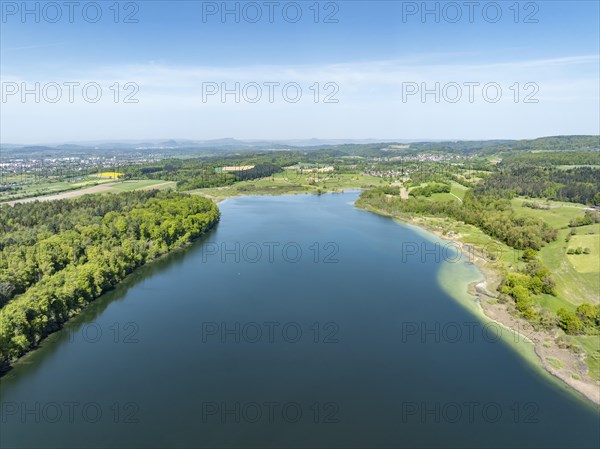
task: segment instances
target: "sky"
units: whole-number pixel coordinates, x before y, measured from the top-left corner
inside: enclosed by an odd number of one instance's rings
[[[194,139],[369,139],[392,140],[531,138],[550,135],[600,134],[600,1],[444,1],[440,2],[406,1],[271,1],[243,2],[163,1],[29,2],[1,0],[0,28],[0,143],[42,144],[99,140]]]

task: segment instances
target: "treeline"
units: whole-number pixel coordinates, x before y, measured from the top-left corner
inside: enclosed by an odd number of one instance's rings
[[[538,309],[533,296],[544,293],[556,296],[554,289],[555,284],[551,278],[551,274],[549,270],[541,265],[535,257],[522,270],[509,272],[499,288],[501,301],[505,300],[504,295],[509,295],[514,301],[517,309],[529,322],[547,329],[551,329],[557,325],[569,335],[596,335],[600,334],[600,305],[585,303],[578,306],[574,313],[561,307],[555,314],[548,310]]]
[[[534,202],[525,201],[522,205],[524,207],[540,210],[548,210],[550,209],[550,205],[546,203]]]
[[[399,197],[393,198],[387,197],[379,189],[372,189],[361,194],[357,204],[371,206],[391,214],[402,215],[423,215],[449,217],[476,226],[490,236],[495,238],[516,249],[531,249],[538,250],[546,244],[556,239],[557,231],[541,220],[533,217],[517,217],[512,211],[509,200],[477,195],[471,191],[467,191],[462,204],[455,201],[432,201],[421,198],[412,198],[408,200],[403,200]]]
[[[501,165],[527,164],[536,166],[577,165],[600,165],[600,151],[542,151],[533,153],[532,152],[518,153],[506,156],[502,160]]]
[[[210,172],[206,170],[201,170],[200,173],[189,173],[187,177],[178,181],[176,186],[180,190],[189,190],[210,187],[229,185],[235,182],[262,178],[267,177],[282,171],[282,167],[269,163],[256,164],[252,169],[233,169],[226,172],[220,171],[216,171]]]
[[[571,219],[569,223],[569,227],[573,228],[578,227],[585,226],[600,222],[600,212],[592,210],[586,210],[583,217],[575,217]]]
[[[282,167],[296,164],[299,159],[298,155],[287,152],[274,152],[267,154],[251,154],[243,158],[229,156],[216,158],[168,159],[144,165],[134,165],[124,169],[124,179],[150,179],[172,181],[176,181],[178,190],[187,190],[225,186],[241,181],[271,176],[275,173],[282,171]],[[221,169],[226,166],[234,168],[226,172]],[[254,166],[250,169],[242,169],[246,166]],[[234,169],[240,166],[239,170]]]
[[[6,367],[10,362],[38,344],[45,336],[61,327],[63,323],[138,267],[198,237],[215,225],[219,218],[218,208],[213,202],[203,197],[167,191],[134,191],[115,195],[87,195],[77,199],[2,206],[0,210],[0,292],[3,302],[0,312],[0,367]]]
[[[517,195],[535,197],[542,197],[554,200],[600,205],[600,169],[589,167],[579,167],[566,170],[548,167],[536,167],[528,165],[512,165],[500,168],[489,177],[486,181],[475,186],[477,193],[489,196],[511,198]]]
[[[416,149],[428,151],[435,151],[461,153],[493,154],[503,152],[509,153],[517,151],[564,151],[584,149],[600,149],[600,136],[576,136],[556,136],[522,140],[504,140],[470,141],[434,142],[422,142],[410,144],[411,149]]]
[[[508,272],[499,289],[501,293],[511,296],[514,300],[517,310],[527,319],[531,321],[536,321],[541,324],[552,325],[543,321],[547,318],[539,314],[535,307],[533,296],[538,295],[543,293],[555,296],[555,284],[551,277],[551,272],[536,261],[530,261],[524,270]]]
[[[429,197],[433,194],[438,193],[450,193],[451,190],[450,185],[442,183],[431,183],[426,186],[422,187],[417,187],[411,190],[409,194],[414,197],[421,196]]]
[[[543,137],[535,139],[528,139],[513,141],[503,146],[506,149],[524,151],[566,151],[584,149],[600,149],[600,136],[596,135],[573,135],[569,136],[559,136]]]
[[[587,303],[577,306],[575,313],[563,308],[557,310],[558,324],[567,334],[574,335],[582,334],[589,335],[600,335],[600,305],[594,305]]]

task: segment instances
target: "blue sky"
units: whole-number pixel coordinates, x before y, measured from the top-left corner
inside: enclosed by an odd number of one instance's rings
[[[424,2],[380,1],[298,2],[272,2],[272,24],[267,2],[228,2],[226,8],[240,12],[221,17],[223,2],[179,1],[120,2],[116,18],[113,0],[97,2],[102,16],[93,24],[96,9],[87,2],[76,2],[71,22],[66,2],[28,2],[27,8],[35,12],[22,16],[22,2],[2,2],[0,39],[2,88],[1,142],[32,143],[90,140],[170,138],[207,139],[225,137],[248,138],[316,138],[445,139],[526,138],[546,135],[599,133],[600,10],[598,1],[475,2],[470,11],[467,2],[425,2],[431,13],[423,16]],[[77,85],[72,102],[68,101],[66,82],[101,85],[101,98],[96,104],[85,100]],[[300,99],[292,104],[281,89],[290,82],[301,87]],[[38,82],[41,97],[37,103],[34,95],[20,96],[23,88],[35,89]],[[46,97],[55,98],[52,83],[60,84],[62,96],[56,103]],[[239,91],[239,102],[233,94],[221,97],[222,88]],[[254,98],[257,84],[263,93],[258,102],[247,101]],[[265,83],[275,83],[272,103]],[[129,92],[138,103],[123,102]],[[466,84],[473,83],[472,102]],[[440,94],[421,95],[426,88]],[[251,24],[258,10],[263,16]],[[137,23],[125,23],[128,14]],[[58,10],[63,15],[52,24]],[[293,23],[298,10],[303,16]]]

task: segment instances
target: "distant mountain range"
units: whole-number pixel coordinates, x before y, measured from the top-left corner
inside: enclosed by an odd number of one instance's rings
[[[280,148],[288,146],[295,147],[310,147],[347,144],[364,144],[384,142],[410,143],[418,140],[396,139],[319,139],[315,138],[309,139],[263,140],[243,140],[231,138],[222,138],[207,140],[172,139],[162,140],[131,140],[117,141],[113,140],[57,143],[45,143],[37,145],[9,144],[0,144],[1,148],[49,148],[73,150],[94,148],[111,149],[165,149],[188,148],[192,147],[205,148],[235,147],[240,149],[249,148]]]
[[[144,152],[159,153],[165,156],[187,154],[219,154],[225,152],[280,150],[315,150],[336,147],[368,147],[401,144],[411,144],[411,149],[424,151],[466,152],[522,151],[584,149],[600,149],[600,136],[556,136],[522,140],[482,140],[478,141],[458,140],[436,140],[380,139],[316,139],[256,140],[244,140],[229,138],[206,140],[173,139],[145,140],[68,142],[57,144],[27,145],[13,144],[0,144],[0,152],[24,155],[28,157],[58,157],[98,152],[115,155],[130,152]]]

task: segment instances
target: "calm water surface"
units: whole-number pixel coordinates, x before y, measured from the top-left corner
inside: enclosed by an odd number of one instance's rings
[[[593,407],[542,376],[507,345],[486,335],[471,314],[445,293],[436,281],[442,262],[437,262],[433,244],[405,226],[353,207],[357,192],[316,196],[248,197],[228,200],[221,204],[222,221],[205,240],[139,271],[97,302],[1,380],[1,447],[125,448],[130,447],[513,447],[591,448],[600,446],[598,413]],[[473,266],[454,263],[457,276],[476,275]],[[434,255],[422,257],[423,247]]]

